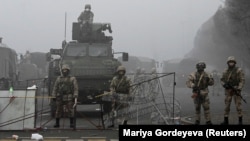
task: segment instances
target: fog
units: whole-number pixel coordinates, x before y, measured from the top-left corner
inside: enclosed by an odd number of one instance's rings
[[[113,47],[115,51],[123,51],[127,52],[131,55],[149,57],[158,60],[164,60],[183,57],[187,53],[193,48],[193,41],[197,31],[203,23],[211,17],[223,3],[221,0],[17,0],[0,0],[0,37],[3,37],[3,42],[18,53],[24,53],[28,50],[32,52],[48,52],[50,48],[60,48],[63,40],[71,41],[72,34],[72,22],[76,22],[79,15],[84,9],[85,4],[91,4],[94,15],[94,22],[107,22],[111,23],[113,31],[112,35],[114,39],[113,42]],[[65,33],[65,16],[66,18],[66,36]]]

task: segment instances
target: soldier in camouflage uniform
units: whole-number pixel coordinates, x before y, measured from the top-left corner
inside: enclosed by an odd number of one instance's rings
[[[70,119],[70,127],[73,128],[75,127],[74,114],[74,109],[77,103],[78,93],[78,84],[76,78],[69,75],[70,71],[70,69],[68,65],[63,65],[61,70],[61,74],[63,75],[57,77],[57,78],[54,85],[52,96],[55,97],[54,101],[56,101],[56,115],[55,113],[56,120],[56,124],[53,126],[56,128],[60,127],[60,118],[62,114],[63,110],[64,110],[66,110]],[[64,109],[64,105],[66,108]]]
[[[244,73],[242,69],[238,67],[236,67],[236,61],[234,56],[229,56],[227,62],[228,68],[225,69],[222,75],[221,79],[221,83],[222,85],[225,89],[225,104],[224,117],[224,121],[220,124],[225,125],[229,125],[228,118],[230,110],[230,105],[233,97],[235,103],[238,114],[239,122],[240,126],[242,123],[242,116],[241,99],[240,94],[241,96],[241,91],[243,87],[245,82],[245,78]]]
[[[116,98],[119,94],[119,98],[123,97],[123,100],[127,100],[126,99],[130,93],[130,84],[131,84],[130,80],[126,75],[125,77],[126,70],[124,66],[119,66],[117,69],[117,74],[112,80],[110,86],[110,90],[113,94],[112,105],[112,118],[111,116],[112,121],[111,125],[108,127],[114,127],[114,122],[116,114],[117,111],[128,106],[128,104],[124,103],[120,103]],[[123,123],[123,124],[127,124],[127,120],[126,117],[122,117],[124,118]]]
[[[85,6],[85,10],[82,12],[81,13],[78,18],[78,23],[80,23],[80,28],[81,36],[87,37],[91,36],[92,26],[94,15],[92,11],[91,10],[91,6],[90,4],[86,4]]]
[[[92,11],[91,10],[91,5],[90,4],[86,4],[85,6],[85,10],[82,12],[81,13],[79,17],[78,18],[78,22],[82,24],[88,23],[91,24],[93,23],[93,19],[94,15]]]
[[[204,111],[204,115],[206,122],[207,125],[211,125],[210,108],[210,103],[208,93],[209,93],[208,86],[212,86],[214,83],[212,76],[207,72],[203,70],[206,68],[206,64],[204,62],[200,62],[196,64],[197,71],[190,74],[186,83],[187,87],[191,88],[193,89],[193,93],[192,97],[194,100],[196,115],[195,125],[199,125],[200,123],[200,118],[201,106],[203,107]]]

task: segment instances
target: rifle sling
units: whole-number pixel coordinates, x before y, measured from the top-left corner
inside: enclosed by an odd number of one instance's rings
[[[199,87],[202,77],[203,79],[204,72],[203,72],[200,77],[198,82],[197,87]]]

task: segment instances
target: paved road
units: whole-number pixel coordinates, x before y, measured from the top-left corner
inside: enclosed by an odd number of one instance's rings
[[[118,132],[117,127],[111,130],[111,129],[102,128],[102,124],[101,120],[100,115],[96,114],[100,110],[98,105],[90,105],[86,106],[79,106],[80,109],[84,111],[77,120],[77,126],[75,130],[68,128],[70,122],[66,118],[61,120],[61,125],[62,125],[60,129],[54,129],[53,127],[54,121],[49,114],[43,114],[42,119],[38,115],[36,123],[37,122],[36,126],[38,130],[34,130],[10,131],[0,131],[0,141],[4,141],[11,140],[11,136],[15,134],[19,136],[21,141],[26,141],[30,140],[32,133],[38,133],[44,136],[46,140],[58,140],[68,141],[72,140],[79,141],[114,141],[118,140]],[[194,107],[193,102],[191,98],[191,89],[185,88],[181,88],[177,87],[175,90],[175,97],[179,102],[181,106],[181,118],[184,122],[181,124],[190,124],[194,122]],[[210,97],[212,121],[215,124],[219,124],[223,119],[224,102],[224,98],[223,91],[215,91],[213,92],[210,87]],[[248,104],[242,103],[243,108],[244,112],[243,123],[250,125],[250,110]],[[129,121],[129,124],[151,124],[149,117],[145,116],[145,118],[136,119]],[[229,121],[233,124],[237,124],[237,117],[234,103],[231,106],[231,115]],[[164,91],[168,95],[173,95],[173,91],[171,87],[167,88],[167,86]],[[244,98],[250,103],[250,96],[247,95],[247,90],[243,94]],[[93,112],[86,112],[86,110],[95,111]]]
[[[1,139],[0,141],[7,141],[11,140],[12,135],[17,135],[19,136],[19,140],[26,141],[31,140],[31,135],[35,133],[37,133],[43,136],[45,141],[49,140],[52,141],[65,141],[63,140],[69,141],[74,139],[76,141],[77,138],[77,141],[117,141],[118,139],[118,131],[116,130],[74,130],[74,131],[69,129],[67,130],[62,130],[58,129],[60,130],[56,130],[36,131],[15,131],[1,132],[0,135]]]
[[[182,113],[181,114],[183,118],[186,121],[190,121],[192,124],[194,121],[194,105],[191,96],[191,89],[185,88],[176,88],[176,94],[175,92],[176,98],[177,99],[178,99],[181,104],[182,110],[181,108]],[[222,90],[218,91],[214,91],[214,94],[211,86],[209,95],[210,101],[210,109],[212,121],[215,124],[219,124],[223,121],[224,105],[224,93]],[[242,100],[242,107],[244,116],[243,117],[243,122],[250,125],[250,111],[249,106],[250,100],[250,96],[248,91],[243,91],[243,96],[246,100],[249,103],[244,103]],[[230,116],[229,120],[230,120],[232,124],[236,124],[238,121],[237,113],[235,105],[233,101],[232,100],[231,107]],[[201,112],[201,115],[202,119],[201,119],[203,123],[205,123],[203,113],[203,108]]]

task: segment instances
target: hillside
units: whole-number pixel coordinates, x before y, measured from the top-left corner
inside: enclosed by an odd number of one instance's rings
[[[222,71],[226,67],[226,63],[227,57],[232,55],[236,57],[237,61],[237,65],[243,67],[245,71],[247,76],[249,77],[250,65],[250,33],[250,0],[226,0],[224,6],[219,7],[216,13],[202,25],[198,31],[194,40],[194,46],[192,50],[184,57],[189,58],[194,58],[205,61],[208,64],[212,66],[217,70]]]

